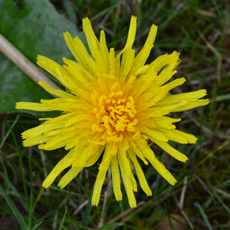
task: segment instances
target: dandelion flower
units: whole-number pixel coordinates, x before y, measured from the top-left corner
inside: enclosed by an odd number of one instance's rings
[[[176,72],[175,67],[180,63],[179,52],[162,55],[150,64],[145,64],[152,48],[156,36],[157,26],[152,25],[146,41],[141,51],[135,57],[135,51],[132,47],[135,39],[136,29],[136,17],[132,16],[127,39],[124,49],[116,55],[113,47],[108,50],[104,31],[100,31],[100,41],[96,38],[89,19],[83,19],[83,29],[86,36],[91,55],[87,51],[79,37],[72,38],[68,32],[64,33],[65,41],[77,62],[63,58],[65,65],[60,65],[46,57],[39,55],[37,63],[56,78],[66,88],[66,92],[50,88],[45,82],[38,82],[46,91],[59,97],[51,100],[41,100],[40,103],[20,102],[16,104],[16,108],[37,111],[63,111],[62,115],[54,118],[42,118],[43,123],[22,133],[24,147],[38,145],[38,149],[53,150],[63,147],[69,152],[53,169],[43,183],[43,187],[47,188],[64,169],[69,168],[69,170],[61,179],[58,186],[63,188],[85,168],[93,165],[101,158],[92,198],[92,205],[98,205],[103,184],[108,170],[111,169],[112,176],[113,190],[117,201],[122,200],[121,183],[122,178],[131,208],[136,206],[136,200],[134,194],[137,190],[136,176],[138,179],[141,187],[148,196],[152,194],[141,167],[139,161],[143,161],[146,166],[149,162],[157,170],[160,175],[172,185],[176,184],[176,179],[157,158],[147,142],[151,141],[179,161],[186,162],[187,156],[179,152],[168,144],[169,140],[184,144],[195,143],[197,139],[193,135],[177,130],[173,123],[182,120],[169,117],[172,112],[183,111],[208,104],[208,99],[199,99],[206,95],[206,89],[174,95],[169,95],[169,91],[185,82],[185,78],[179,78],[167,83]],[[136,177],[132,172],[135,167]]]

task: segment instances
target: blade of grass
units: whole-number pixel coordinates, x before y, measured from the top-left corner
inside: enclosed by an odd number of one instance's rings
[[[117,7],[117,4],[115,4],[107,8],[106,9],[101,11],[90,19],[91,23],[92,22],[98,18],[102,16],[108,12],[111,11]]]
[[[1,155],[1,149],[6,140],[14,127],[18,120],[20,116],[21,115],[18,115],[11,126],[6,134],[3,139],[1,143],[0,144],[0,160],[2,164],[4,172],[4,181],[7,182],[9,181],[8,176],[8,175],[3,159]],[[7,189],[6,188],[7,192],[9,190],[8,183],[6,183]]]
[[[124,225],[124,223],[114,223],[112,224],[108,224],[101,227],[96,230],[105,230],[110,229]]]
[[[201,32],[202,31],[197,30],[199,34],[203,40],[206,44],[209,49],[215,54],[218,61],[217,68],[217,78],[219,85],[221,81],[221,79],[220,72],[222,59],[222,55],[218,52],[216,48],[212,46],[212,44],[207,41],[207,40]]]
[[[219,230],[224,230],[224,228],[216,221],[215,220],[216,225],[221,229]]]
[[[168,218],[169,222],[170,225],[173,230],[175,230],[175,229],[171,221],[171,218],[168,212],[166,204],[164,204],[165,209],[167,218]]]
[[[35,224],[33,228],[30,230],[34,230],[43,222],[38,222],[40,223]]]
[[[67,213],[68,207],[66,207],[65,211],[61,224],[59,228],[59,230],[61,230],[64,223],[65,219]]]
[[[14,121],[12,125],[9,129],[5,136],[4,137],[0,145],[0,150],[11,132],[13,128],[18,120],[20,116],[19,114]]]
[[[31,227],[33,212],[33,191],[31,188],[30,198],[29,213],[29,214],[28,229],[32,228]]]
[[[88,227],[89,218],[92,205],[91,206],[92,194],[94,193],[92,193],[89,200],[88,204],[87,204],[85,213],[82,221],[82,225],[86,227]]]
[[[29,230],[29,229],[25,221],[15,205],[8,195],[2,187],[0,184],[0,191],[3,196],[7,202],[11,209],[13,214],[18,221],[18,222],[21,227],[21,229],[26,230],[28,229]]]
[[[212,191],[214,195],[217,199],[223,206],[227,211],[230,215],[230,210],[226,204],[224,203],[220,197],[213,188],[211,183],[210,180],[207,180],[210,188]]]
[[[227,141],[220,146],[210,153],[197,164],[196,167],[200,166],[201,165],[208,159],[212,157],[213,157],[214,154],[222,149],[230,143],[229,139],[228,141]]]
[[[20,149],[19,148],[16,137],[15,136],[14,132],[12,132],[12,136],[17,150],[19,159],[19,163],[21,168],[21,174],[23,182],[24,191],[26,196],[28,195],[27,186],[26,178],[23,172],[24,166],[23,168],[23,163]],[[29,209],[29,203],[28,199],[26,199],[27,205],[27,209]]]
[[[39,193],[33,206],[32,210],[33,212],[37,204],[41,198],[41,196],[44,190],[44,188],[41,188],[40,192]]]
[[[217,102],[221,101],[228,100],[230,99],[230,94],[224,94],[226,95],[221,95],[216,97],[213,101],[219,101]],[[211,102],[212,102],[212,101],[211,100]]]
[[[119,204],[121,212],[121,214],[122,214],[126,213],[124,211],[123,203],[122,202],[118,202],[121,204]],[[125,224],[124,226],[124,230],[127,230],[127,228]],[[124,216],[125,216],[125,215],[124,214]]]
[[[214,230],[213,229],[208,219],[206,214],[205,213],[203,209],[199,203],[200,202],[195,202],[194,206],[195,204],[196,208],[197,206],[201,214],[201,216],[202,216],[204,221],[205,221],[206,224],[208,229],[210,230]]]
[[[5,182],[7,183],[7,186],[9,186],[10,191],[11,189],[12,195],[13,196],[18,199],[20,200],[20,202],[25,209],[27,209],[27,205],[25,201],[24,200],[21,195],[13,184],[9,181]],[[2,173],[0,173],[1,176],[4,180],[4,174]]]

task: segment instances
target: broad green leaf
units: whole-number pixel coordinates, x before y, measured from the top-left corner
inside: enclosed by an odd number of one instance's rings
[[[0,113],[11,112],[15,110],[15,103],[19,101],[28,101],[39,102],[41,98],[45,99],[52,98],[49,95],[26,75],[17,67],[0,53]]]
[[[63,32],[69,31],[73,37],[78,36],[85,44],[85,38],[82,32],[78,32],[77,27],[63,16],[59,14],[48,0],[24,0],[20,5],[15,1],[8,1],[0,0],[0,13],[1,17],[0,24],[0,33],[25,55],[29,60],[36,64],[36,58],[38,54],[48,57],[62,65],[62,57],[73,59],[64,40]],[[19,101],[27,101],[38,102],[42,99],[52,98],[48,94],[35,83],[1,53],[0,54],[0,113],[12,112],[15,111],[15,103]]]

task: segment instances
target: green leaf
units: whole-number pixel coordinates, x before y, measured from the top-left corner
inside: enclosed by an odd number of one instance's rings
[[[17,67],[10,61],[1,54],[0,55],[0,109],[0,113],[12,112],[15,111],[15,103],[19,101],[28,101],[39,102],[41,98],[46,99],[52,98],[49,95],[26,75]]]
[[[32,62],[36,64],[36,58],[38,54],[43,55],[61,64],[62,64],[62,57],[73,59],[73,58],[64,40],[63,32],[69,31],[73,37],[77,36],[86,44],[84,36],[82,32],[78,32],[76,26],[63,16],[57,13],[52,4],[46,0],[25,0],[23,4],[19,5],[16,1],[8,1],[0,0],[0,13],[1,17],[0,24],[0,33],[7,39]],[[47,99],[52,97],[43,90],[2,54],[0,52],[0,113],[12,112],[15,111],[15,103],[19,101],[27,101],[38,102],[42,99]]]
[[[114,224],[109,224],[101,227],[96,230],[105,230],[113,228],[124,225],[124,223],[112,223]]]

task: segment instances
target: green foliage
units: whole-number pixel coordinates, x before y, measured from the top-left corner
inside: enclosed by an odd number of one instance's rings
[[[21,228],[24,229],[28,229],[28,227],[24,220],[22,215],[20,213],[17,208],[12,201],[8,195],[2,187],[0,184],[0,191],[3,196],[5,199],[7,203],[10,207],[14,216],[15,216],[18,221]]]
[[[7,39],[32,62],[36,64],[36,58],[38,54],[43,55],[52,59],[61,64],[62,64],[62,57],[72,58],[72,56],[65,44],[63,32],[68,31],[74,36],[79,36],[84,42],[84,37],[82,32],[78,32],[77,28],[63,16],[58,13],[49,1],[45,0],[34,1],[28,0],[23,1],[23,4],[19,4],[12,1],[6,1],[0,0],[0,13],[1,17],[0,24],[0,33]],[[39,102],[41,98],[47,99],[52,97],[29,78],[17,67],[10,61],[1,54],[0,55],[0,113],[12,112],[15,111],[15,103],[19,101],[24,101]]]
[[[103,227],[98,228],[98,230],[105,230],[114,228],[124,225],[123,223],[113,223],[115,224],[110,224],[102,226]]]
[[[181,53],[182,62],[177,69],[176,77],[185,77],[187,81],[184,85],[173,90],[172,94],[205,88],[212,103],[206,107],[175,115],[182,118],[179,129],[197,136],[199,141],[194,145],[179,145],[175,142],[174,147],[188,156],[189,160],[185,165],[174,160],[157,147],[153,146],[154,152],[179,181],[174,187],[166,183],[151,166],[142,165],[145,175],[153,193],[153,197],[147,197],[141,190],[139,184],[137,196],[138,208],[130,210],[125,192],[123,191],[123,201],[117,202],[112,192],[110,175],[107,176],[98,207],[91,207],[90,200],[98,168],[98,164],[86,169],[63,190],[56,187],[59,177],[49,189],[41,189],[42,182],[55,165],[67,152],[63,149],[47,152],[39,150],[35,147],[23,148],[20,133],[39,124],[38,117],[30,114],[7,114],[15,111],[15,102],[20,101],[30,101],[37,102],[50,97],[2,54],[0,54],[0,134],[2,138],[0,142],[1,156],[0,191],[2,195],[0,199],[0,226],[8,217],[23,229],[61,229],[66,230],[85,229],[89,230],[94,229],[159,229],[163,223],[170,229],[221,229],[229,229],[230,185],[230,170],[229,157],[230,141],[229,137],[230,113],[229,100],[230,96],[229,59],[230,39],[229,32],[229,6],[222,0],[161,1],[148,0],[144,1],[102,1],[64,0],[60,1],[36,0],[0,0],[0,32],[31,61],[35,64],[37,54],[46,56],[61,64],[63,56],[73,59],[63,39],[63,32],[68,31],[74,36],[78,36],[83,40],[81,18],[90,17],[97,36],[101,29],[105,29],[107,42],[117,50],[122,50],[127,34],[131,14],[138,16],[137,38],[133,47],[138,51],[142,47],[150,27],[153,23],[158,25],[158,32],[154,48],[148,61],[154,60],[157,56],[177,50]]]
[[[0,95],[0,113],[4,113],[11,112],[15,111],[15,103],[19,101],[28,101],[39,102],[42,96],[45,100],[52,97],[42,89],[25,74],[9,60],[0,54]]]

